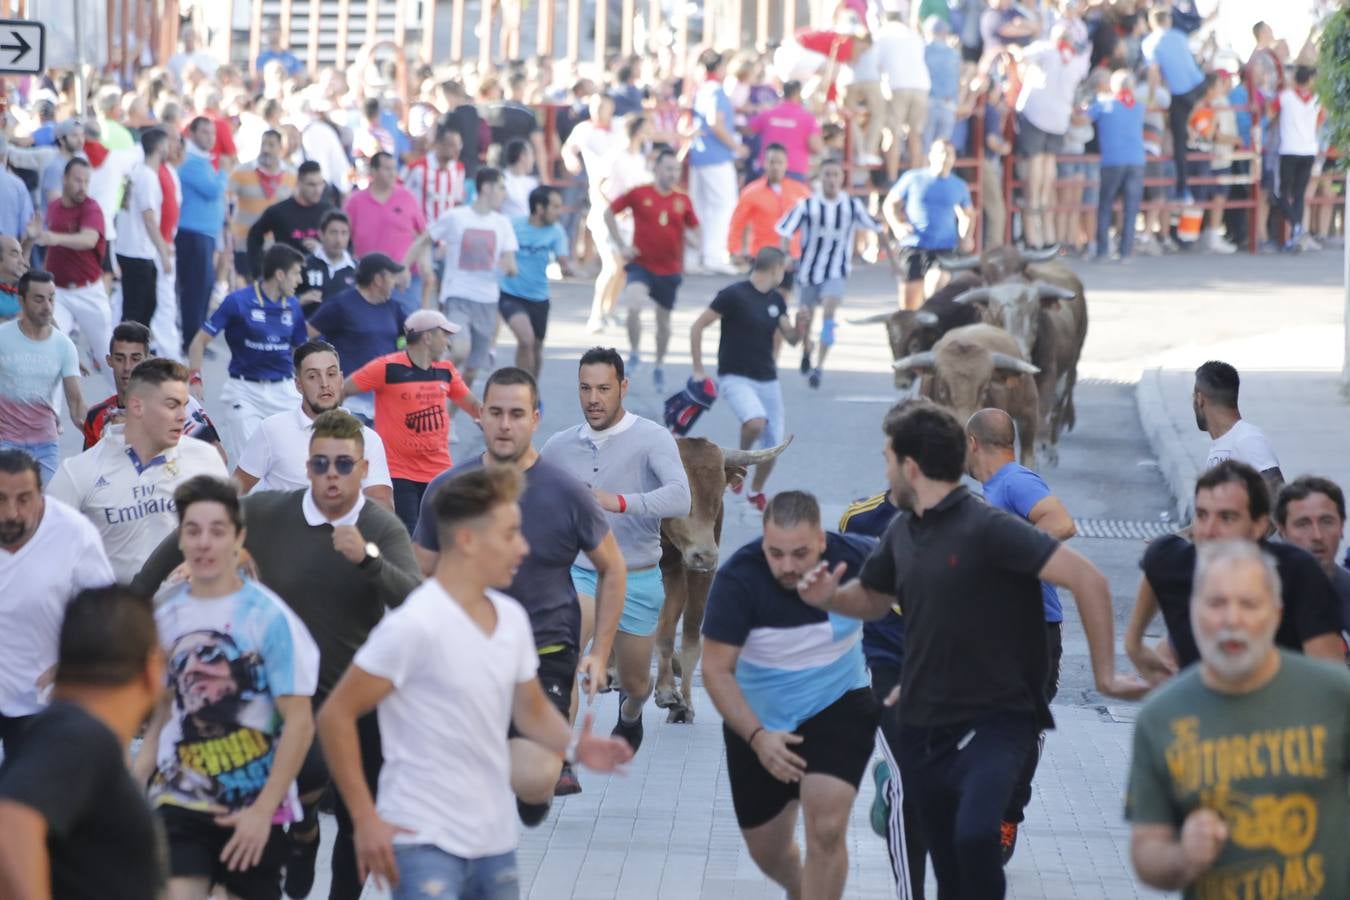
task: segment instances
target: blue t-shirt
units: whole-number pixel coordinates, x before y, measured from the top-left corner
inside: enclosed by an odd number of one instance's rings
[[[1051,494],[1049,488],[1037,473],[1015,462],[1009,462],[995,473],[984,486],[983,494],[986,503],[1027,520],[1031,510],[1038,502]],[[1057,623],[1063,620],[1062,607],[1055,588],[1049,583],[1042,581],[1041,588],[1047,623]]]
[[[688,158],[691,166],[700,167],[728,162],[734,159],[733,151],[714,134],[712,129],[720,115],[729,130],[733,127],[734,109],[730,99],[719,82],[709,81],[700,86],[695,98],[693,112],[700,131],[694,138]]]
[[[392,301],[376,304],[368,302],[354,286],[341,291],[324,301],[311,315],[309,323],[337,349],[342,372],[353,373],[373,359],[396,351],[401,333],[400,308]]]
[[[861,644],[862,621],[807,606],[793,589],[782,587],[771,573],[758,538],[739,549],[717,572],[709,593],[701,632],[705,637],[741,648],[735,675],[747,702],[767,731],[792,731],[849,692],[869,685]],[[876,542],[865,538],[828,533],[824,560],[832,568],[842,561],[847,567],[845,581],[856,577]]]
[[[1127,106],[1115,97],[1094,101],[1088,110],[1088,115],[1095,124],[1102,166],[1144,166],[1146,161],[1143,133],[1145,104],[1138,101],[1131,106]]]
[[[1250,147],[1252,143],[1252,131],[1253,117],[1251,112],[1247,107],[1250,101],[1246,85],[1238,81],[1228,95],[1228,100],[1234,111],[1239,136],[1246,147]]]
[[[280,62],[288,75],[292,76],[297,75],[304,71],[305,65],[296,55],[287,50],[278,50],[266,49],[261,52],[256,60],[256,70],[261,73],[266,64],[274,60]]]
[[[501,291],[531,301],[547,301],[550,295],[546,268],[551,259],[568,255],[568,240],[565,232],[557,222],[547,226],[536,226],[531,224],[528,216],[519,216],[511,219],[519,247],[516,252],[517,275],[501,277]]]
[[[1163,32],[1153,31],[1141,42],[1141,49],[1147,62],[1157,65],[1160,69],[1166,86],[1174,98],[1187,93],[1203,83],[1204,76],[1192,55],[1185,35],[1174,28]]]
[[[905,236],[901,241],[902,246],[934,250],[950,250],[956,247],[959,238],[954,207],[971,205],[971,196],[966,182],[954,175],[940,176],[927,169],[916,169],[905,173],[898,182],[899,196],[904,205],[905,215],[914,227],[914,232]]]
[[[924,59],[930,78],[930,96],[936,100],[955,102],[958,97],[961,62],[960,54],[956,49],[944,43],[932,42],[925,45]]]
[[[899,669],[903,666],[905,621],[897,606],[893,607],[882,619],[864,622],[863,651],[869,666],[885,665]],[[846,509],[839,523],[841,533],[877,538],[881,537],[900,510],[889,500],[889,491],[884,492],[855,502]]]
[[[228,369],[230,377],[271,382],[284,380],[293,376],[292,350],[307,340],[304,315],[297,299],[293,296],[270,301],[256,283],[227,295],[217,309],[203,324],[202,329],[212,337],[223,331],[232,354]]]

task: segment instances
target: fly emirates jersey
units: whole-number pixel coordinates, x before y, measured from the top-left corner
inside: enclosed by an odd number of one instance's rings
[[[97,529],[118,582],[129,582],[157,546],[177,525],[174,490],[187,479],[199,475],[229,478],[223,461],[214,447],[194,438],[180,438],[178,444],[143,462],[126,442],[123,425],[108,426],[101,441],[88,451],[64,460],[47,493],[79,510]]]

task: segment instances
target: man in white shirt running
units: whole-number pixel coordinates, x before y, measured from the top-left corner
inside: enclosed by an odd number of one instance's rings
[[[513,467],[475,468],[446,482],[432,500],[441,550],[434,575],[377,625],[321,711],[318,730],[329,769],[355,824],[359,875],[392,887],[395,900],[424,896],[427,884],[444,884],[450,897],[514,897],[517,893],[515,849],[518,842],[517,814],[511,787],[507,729],[513,723],[524,736],[596,771],[609,772],[631,759],[632,750],[624,741],[591,735],[589,714],[574,745],[566,718],[551,705],[536,675],[538,660],[528,616],[520,606],[492,586],[506,586],[528,552],[517,501],[524,479]],[[377,708],[384,761],[377,806],[364,777],[355,720],[372,708]]]
[[[1210,435],[1212,441],[1204,467],[1206,471],[1226,459],[1233,459],[1250,465],[1262,475],[1274,497],[1285,481],[1271,443],[1261,429],[1242,418],[1238,408],[1240,380],[1238,371],[1230,364],[1219,361],[1208,361],[1196,369],[1193,403],[1197,427]]]
[[[186,367],[169,359],[153,358],[136,366],[127,385],[126,424],[109,426],[98,445],[63,462],[49,488],[49,495],[70,505],[88,517],[99,532],[118,580],[129,581],[139,570],[154,549],[177,526],[173,494],[178,486],[195,475],[229,476],[217,449],[199,439],[182,437],[188,399]]]
[[[311,484],[306,468],[314,420],[319,414],[339,407],[342,399],[343,376],[335,347],[323,340],[310,340],[294,350],[296,388],[303,399],[296,410],[275,414],[263,420],[246,446],[233,473],[243,493],[274,490],[287,491],[298,490]],[[363,494],[393,511],[393,490],[383,441],[373,429],[363,426],[365,459],[370,463],[369,472],[362,482]]]
[[[58,634],[67,604],[80,590],[112,584],[114,577],[99,536],[90,523],[63,502],[42,496],[39,462],[21,449],[0,449],[0,619],[6,626],[0,629],[0,747],[14,737],[41,708],[38,683],[57,661]]]

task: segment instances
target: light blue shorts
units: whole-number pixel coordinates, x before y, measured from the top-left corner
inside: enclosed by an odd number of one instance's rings
[[[658,626],[661,609],[665,598],[663,582],[659,565],[640,571],[629,571],[627,576],[625,602],[618,629],[622,633],[645,637],[654,634]],[[576,592],[595,598],[597,589],[597,572],[573,564],[571,574]]]

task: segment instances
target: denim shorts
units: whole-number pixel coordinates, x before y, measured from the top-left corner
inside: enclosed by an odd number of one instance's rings
[[[828,278],[822,283],[818,285],[809,284],[798,278],[798,294],[801,305],[805,307],[815,307],[820,306],[824,299],[832,297],[838,299],[842,299],[844,294],[845,278]]]
[[[645,637],[654,634],[658,626],[661,609],[665,599],[664,586],[659,565],[636,571],[630,569],[627,574],[625,601],[618,629],[622,633]],[[597,589],[597,572],[574,564],[570,570],[576,592],[595,598]]]
[[[515,851],[491,856],[468,859],[452,855],[433,845],[421,844],[395,845],[394,850],[400,884],[390,893],[394,900],[516,900],[520,897],[519,878]]]
[[[41,472],[43,486],[48,485],[57,472],[61,461],[59,445],[58,441],[42,442],[20,442],[4,440],[0,440],[0,450],[19,450],[30,456],[37,461]]]

